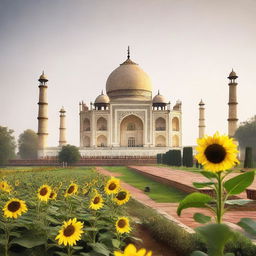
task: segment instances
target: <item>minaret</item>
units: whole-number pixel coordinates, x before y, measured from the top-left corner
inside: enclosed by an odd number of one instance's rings
[[[228,79],[230,80],[229,85],[229,100],[228,104],[229,106],[228,125],[228,133],[229,137],[233,137],[237,128],[237,124],[238,120],[237,115],[237,98],[236,89],[237,85],[236,80],[238,77],[232,68],[232,72],[229,75]]]
[[[46,148],[47,147],[48,131],[48,112],[47,93],[47,84],[48,80],[44,73],[44,71],[38,80],[40,82],[39,87],[39,99],[38,106],[39,104],[38,119],[37,117],[38,121],[38,150],[42,150]]]
[[[59,112],[60,112],[60,119],[59,136],[59,147],[61,147],[67,144],[66,137],[66,114],[65,116],[66,110],[65,112],[64,108],[63,106]]]
[[[203,101],[202,102],[202,98],[199,104],[199,138],[200,138],[204,137],[205,133],[205,109],[204,105],[205,105]]]

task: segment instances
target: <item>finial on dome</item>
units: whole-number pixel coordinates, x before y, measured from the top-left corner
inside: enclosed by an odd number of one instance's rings
[[[199,106],[201,106],[205,105],[203,101],[202,102],[202,98],[200,102],[199,101]]]
[[[233,69],[232,67],[232,70],[230,74],[229,75],[228,79],[233,80],[237,79],[238,77],[236,73]]]
[[[158,90],[158,95],[160,95],[160,90]]]
[[[39,78],[38,81],[42,83],[46,83],[48,80],[44,72],[44,71],[43,69],[42,73]]]
[[[130,47],[128,45],[127,55],[127,59],[130,59]]]
[[[103,89],[101,92],[101,95],[103,95]]]

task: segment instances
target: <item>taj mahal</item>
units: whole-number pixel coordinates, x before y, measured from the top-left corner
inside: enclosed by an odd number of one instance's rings
[[[79,103],[80,121],[80,145],[79,149],[82,156],[154,156],[158,153],[163,153],[167,151],[171,148],[181,148],[182,144],[182,120],[181,103],[178,99],[172,108],[169,101],[158,91],[158,95],[152,96],[152,84],[150,78],[147,73],[142,70],[139,65],[130,59],[130,52],[128,47],[128,52],[127,59],[108,76],[106,83],[106,94],[102,93],[96,98],[94,102],[87,106],[83,101]],[[59,145],[53,148],[47,146],[48,130],[48,116],[47,85],[48,79],[44,73],[39,78],[39,92],[38,135],[38,158],[56,156],[60,150],[62,146],[67,144],[66,135],[66,113],[63,107],[60,111],[60,130]]]
[[[164,153],[171,149],[182,149],[182,106],[181,101],[177,100],[173,106],[159,91],[156,95],[152,96],[152,84],[149,75],[141,69],[138,64],[131,60],[130,55],[129,46],[128,49],[127,59],[114,70],[110,74],[106,81],[106,94],[102,93],[92,102],[88,105],[83,101],[79,103],[80,127],[80,143],[79,150],[82,157],[124,157],[128,156],[135,157],[155,156],[159,153]],[[44,73],[39,77],[39,83],[38,140],[38,157],[39,159],[57,156],[62,147],[68,143],[66,136],[66,112],[63,106],[60,110],[59,143],[57,147],[48,147],[47,143],[48,135],[48,116],[47,85],[48,79]],[[236,80],[239,76],[232,70],[228,77],[229,81],[228,124],[228,136],[233,137],[237,128],[237,97],[236,90],[237,84]],[[205,132],[205,124],[204,103],[201,99],[199,103],[199,131],[198,138],[204,137]]]

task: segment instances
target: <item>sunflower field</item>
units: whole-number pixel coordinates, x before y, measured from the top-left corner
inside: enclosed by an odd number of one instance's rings
[[[120,181],[115,178],[107,178],[98,174],[91,168],[75,168],[77,169],[42,170],[39,172],[17,172],[4,176],[0,177],[0,205],[1,209],[0,218],[0,255],[10,256],[21,255],[34,255],[38,256],[49,255],[79,255],[83,256],[120,255],[127,255],[121,251],[130,239],[131,223],[123,208],[124,204],[129,201],[130,196],[129,192],[120,187]],[[130,246],[126,251],[135,249]]]

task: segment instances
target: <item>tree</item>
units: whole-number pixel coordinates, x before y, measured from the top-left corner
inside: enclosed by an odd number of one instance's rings
[[[252,148],[250,147],[246,147],[245,150],[245,155],[244,164],[244,168],[252,168],[253,166],[253,157]]]
[[[189,167],[193,167],[193,151],[192,147],[184,147],[183,150],[183,166]]]
[[[0,165],[4,165],[8,163],[8,160],[15,156],[15,147],[16,149],[15,137],[12,135],[14,131],[5,127],[0,126]]]
[[[240,148],[244,151],[245,147],[252,147],[252,148],[254,152],[254,158],[256,161],[256,114],[255,116],[248,120],[248,121],[241,123],[240,127],[236,130],[235,137],[238,140]]]
[[[38,140],[37,135],[33,130],[27,129],[21,134],[20,135],[18,141],[19,154],[22,159],[36,159],[37,157],[37,152]]]
[[[75,163],[75,162],[79,161],[81,157],[78,147],[71,145],[68,144],[68,145],[63,146],[60,152],[59,153],[58,158],[59,156],[59,162],[67,162],[69,164]]]

